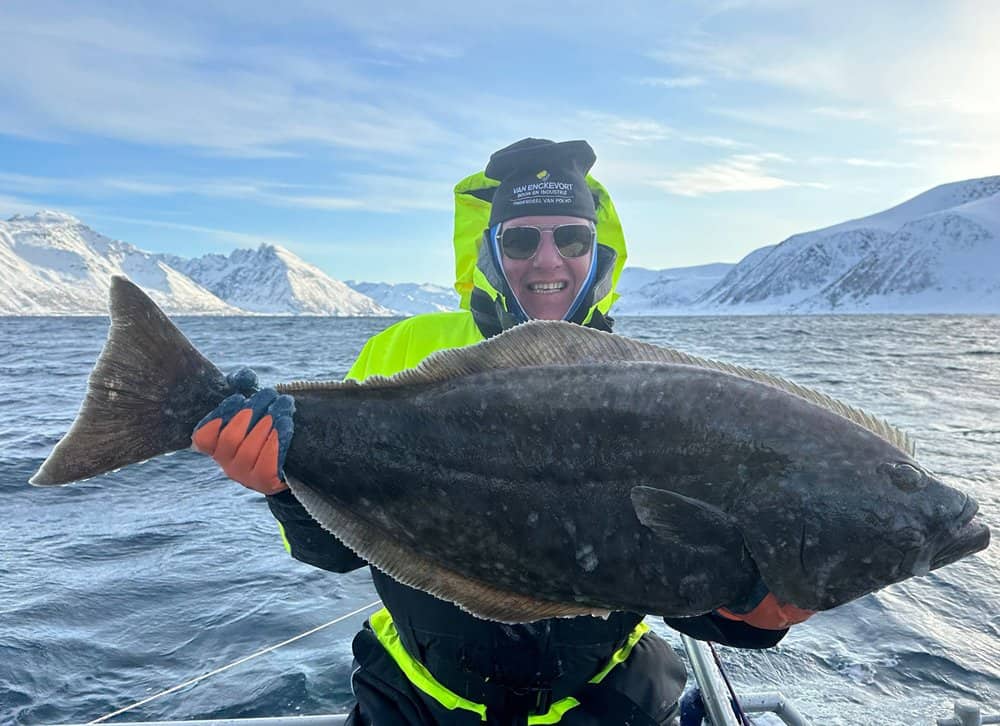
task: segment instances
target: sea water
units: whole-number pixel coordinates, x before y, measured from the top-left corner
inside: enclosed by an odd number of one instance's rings
[[[33,488],[26,482],[70,424],[84,395],[87,377],[108,332],[106,318],[0,318],[0,682],[0,724],[76,723],[94,719],[334,619],[375,599],[366,569],[342,576],[312,568],[288,558],[263,498],[230,482],[205,458],[185,451],[64,488]],[[947,482],[977,497],[984,520],[1000,533],[1000,317],[858,316],[854,317],[625,318],[616,326],[619,333],[783,375],[879,415],[912,433],[920,461]],[[926,724],[949,714],[955,699],[979,701],[989,713],[1000,710],[1000,549],[996,544],[982,554],[818,615],[794,629],[777,648],[761,652],[718,649],[738,692],[781,691],[814,724]],[[364,612],[294,643],[135,709],[120,720],[150,720],[314,714],[346,711],[350,705],[351,637],[365,617]],[[223,371],[250,364],[265,382],[341,378],[367,338],[394,321],[385,319],[285,318],[181,318],[178,325]],[[650,617],[653,627],[681,650],[678,636]]]

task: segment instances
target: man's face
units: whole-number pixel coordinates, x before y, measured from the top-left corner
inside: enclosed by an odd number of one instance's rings
[[[593,250],[592,243],[585,253],[577,257],[564,257],[557,248],[553,228],[562,225],[584,225],[593,230],[593,223],[584,218],[568,216],[546,215],[520,217],[503,222],[501,233],[512,228],[529,226],[542,228],[540,244],[534,254],[526,259],[515,259],[502,251],[501,255],[503,267],[511,288],[521,306],[529,318],[543,320],[562,320],[585,280],[590,267]]]

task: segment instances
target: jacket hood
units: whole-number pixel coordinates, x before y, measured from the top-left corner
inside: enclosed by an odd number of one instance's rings
[[[454,236],[456,276],[455,287],[460,296],[460,307],[471,310],[473,292],[478,290],[477,298],[486,296],[497,304],[498,310],[510,313],[517,300],[508,301],[509,292],[490,245],[482,244],[489,222],[493,195],[499,185],[498,181],[486,177],[484,171],[463,178],[454,188],[455,202]],[[578,317],[579,322],[587,323],[597,310],[605,316],[619,295],[614,291],[627,258],[626,243],[619,218],[607,190],[591,176],[586,176],[586,182],[595,199],[596,210],[597,256],[594,282],[585,305]]]

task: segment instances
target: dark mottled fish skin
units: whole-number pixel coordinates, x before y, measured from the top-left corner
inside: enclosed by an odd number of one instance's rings
[[[611,377],[603,365],[589,365],[496,371],[415,389],[390,389],[373,398],[368,391],[306,391],[297,394],[297,419],[310,434],[294,440],[289,460],[296,459],[298,478],[354,512],[376,512],[381,529],[406,538],[406,546],[472,577],[547,600],[570,601],[582,596],[591,605],[683,616],[735,603],[748,596],[759,574],[777,597],[807,609],[826,609],[913,575],[917,557],[931,558],[971,516],[967,497],[926,475],[919,496],[896,485],[877,468],[888,461],[918,467],[901,451],[844,418],[767,386],[711,370],[649,363],[629,363]],[[724,513],[729,522],[708,520],[697,504],[678,510],[673,533],[640,525],[630,493],[637,485],[678,494]],[[304,465],[305,453],[336,442],[337,454]],[[530,556],[537,560],[529,573],[517,566]]]
[[[684,473],[711,458],[711,452],[683,442],[676,421],[662,417],[654,392],[661,383],[652,364],[636,364],[635,375],[610,382],[599,366],[536,369],[528,379],[520,369],[467,376],[460,387],[446,381],[419,388],[388,389],[374,397],[367,391],[305,391],[296,393],[296,425],[309,434],[293,439],[288,461],[296,461],[296,478],[352,511],[367,513],[381,529],[405,540],[406,547],[449,566],[467,576],[545,600],[586,603],[606,609],[688,614],[702,612],[746,596],[756,581],[757,572],[739,537],[726,539],[722,532],[692,532],[686,541],[667,542],[638,521],[629,493],[634,487],[671,485],[696,493],[701,478]],[[335,455],[310,462],[305,453],[338,441]],[[665,470],[665,458],[686,448],[691,455],[670,462],[675,471]]]
[[[745,602],[762,582],[782,600],[806,609],[823,610],[981,550],[989,543],[989,530],[977,520],[975,502],[926,473],[901,446],[899,433],[839,404],[752,372],[735,373],[722,364],[690,364],[682,354],[562,323],[529,323],[475,347],[438,354],[412,372],[381,381],[279,385],[296,397],[295,432],[285,465],[293,492],[317,520],[369,561],[404,582],[455,602],[483,617],[510,622],[611,610],[628,610],[683,617]],[[137,287],[118,277],[112,285],[112,333],[90,381],[90,391],[77,422],[31,481],[36,484],[63,484],[189,445],[190,432],[202,415],[227,395],[225,378],[193,348]],[[125,432],[142,443],[123,453],[117,445]]]

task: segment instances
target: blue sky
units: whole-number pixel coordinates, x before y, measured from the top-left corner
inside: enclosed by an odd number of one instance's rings
[[[345,3],[324,0],[137,3],[4,0],[0,13],[0,216],[50,209],[72,212],[96,230],[146,249],[192,256],[275,241],[339,279],[452,283],[451,190],[457,179],[482,168],[491,152],[524,136],[589,140],[599,155],[593,174],[608,187],[625,225],[632,265],[658,268],[737,260],[755,248],[804,231],[884,209],[938,183],[1000,173],[999,2],[791,2],[786,0],[673,2],[413,2]]]

